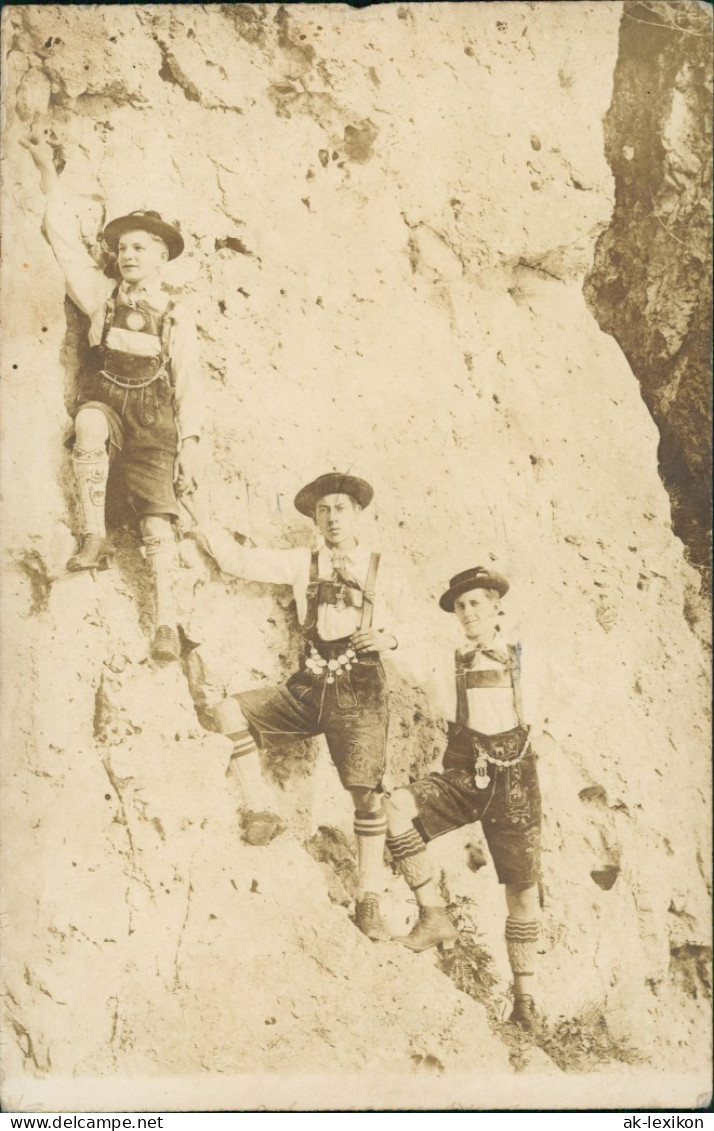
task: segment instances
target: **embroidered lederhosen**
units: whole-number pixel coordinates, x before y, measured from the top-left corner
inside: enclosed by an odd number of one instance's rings
[[[320,581],[318,571],[318,556],[315,552],[311,560],[307,593],[307,611],[303,629],[304,650],[299,669],[283,684],[253,689],[236,695],[255,741],[262,749],[273,750],[303,738],[323,734],[344,788],[380,789],[386,763],[388,712],[386,679],[379,652],[355,654],[348,637],[328,641],[320,638],[317,628],[319,604],[344,602],[358,608],[361,599],[360,630],[370,628],[379,555],[373,553],[364,587],[348,580]]]
[[[382,694],[385,679],[379,653],[363,653],[358,656],[347,637],[331,640],[324,640],[318,636],[317,621],[319,604],[328,604],[361,607],[359,631],[368,630],[372,624],[375,588],[380,558],[378,553],[371,554],[364,587],[345,581],[323,580],[319,578],[319,552],[314,550],[311,556],[307,596],[307,609],[302,631],[304,646],[300,670],[289,682],[290,687],[294,681],[324,682],[324,691],[333,687],[337,704],[344,707],[357,705],[366,693],[369,700],[376,691]],[[379,679],[373,688],[372,674],[377,674]]]
[[[534,756],[529,743],[529,728],[523,723],[519,657],[516,648],[508,646],[508,667],[500,669],[471,670],[465,667],[458,650],[455,657],[455,673],[457,704],[456,723],[449,723],[448,744],[443,763],[444,770],[468,770],[478,791],[483,791],[484,813],[493,806],[500,819],[514,825],[530,826],[540,815],[540,795],[538,790]],[[490,735],[482,734],[469,726],[468,690],[475,688],[496,688],[509,688],[513,690],[519,725],[508,731]]]

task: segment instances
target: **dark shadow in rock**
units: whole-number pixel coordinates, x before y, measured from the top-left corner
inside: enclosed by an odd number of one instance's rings
[[[41,555],[35,550],[23,550],[13,554],[14,565],[30,580],[31,596],[30,612],[34,615],[42,614],[48,607],[52,581],[47,572],[47,567]]]
[[[697,1000],[701,996],[707,999],[712,998],[712,980],[711,976],[712,956],[712,947],[687,943],[682,946],[670,946],[670,974],[673,980],[687,996]]]
[[[608,865],[602,868],[592,870],[590,874],[592,879],[597,886],[606,891],[611,889],[620,873],[620,869],[618,865]]]
[[[474,873],[487,864],[487,856],[483,846],[477,843],[470,842],[465,845],[467,867]]]
[[[601,807],[607,805],[607,795],[605,789],[601,786],[596,784],[591,786],[586,787],[579,792],[578,797],[582,802],[596,805]]]
[[[331,901],[347,906],[356,895],[358,879],[356,857],[354,849],[345,834],[335,827],[322,825],[307,842],[305,847],[314,860],[327,866],[328,892]]]

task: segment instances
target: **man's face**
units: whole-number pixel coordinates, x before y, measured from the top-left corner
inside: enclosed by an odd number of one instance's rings
[[[350,496],[343,494],[334,494],[325,496],[319,500],[316,506],[315,521],[322,536],[328,544],[338,546],[350,541],[356,537],[359,516],[361,509]]]
[[[138,230],[124,233],[119,239],[117,250],[117,262],[122,278],[132,285],[144,283],[158,276],[164,263],[168,258],[168,249],[164,243],[145,231]]]
[[[492,639],[497,625],[500,608],[500,603],[497,591],[477,588],[459,596],[454,603],[454,611],[467,638],[476,642],[489,643]]]

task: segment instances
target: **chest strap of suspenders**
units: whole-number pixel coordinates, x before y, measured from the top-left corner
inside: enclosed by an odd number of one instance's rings
[[[468,726],[469,710],[466,683],[466,671],[461,660],[461,655],[458,648],[455,653],[455,670],[456,692],[457,699],[456,708],[456,724],[462,726]]]
[[[115,314],[117,297],[119,289],[118,283],[107,300],[105,306],[105,312],[103,328],[99,346],[104,350],[107,337],[113,323]]]
[[[317,622],[319,587],[319,574],[318,559],[319,551],[315,550],[311,553],[309,576],[307,590],[307,610],[303,630],[304,635],[311,633],[316,627]],[[376,581],[381,554],[372,552],[370,558],[367,575],[362,593],[363,599],[359,627],[361,631],[368,629],[372,624]]]
[[[303,627],[303,635],[309,635],[316,627],[317,622],[319,578],[318,559],[318,550],[313,550],[311,554],[309,572],[308,584],[306,593],[307,597],[307,608],[305,620]]]
[[[360,631],[364,631],[372,626],[374,598],[375,598],[375,588],[380,559],[380,553],[371,552],[367,576],[363,592],[363,601],[359,627]]]
[[[467,689],[467,670],[462,663],[460,650],[455,651],[456,712],[456,724],[468,727],[469,711]],[[508,669],[513,690],[515,708],[521,726],[526,727],[524,716],[522,696],[520,658],[517,647],[509,643],[508,648]]]
[[[508,644],[509,666],[513,688],[516,712],[521,726],[527,729],[523,705],[521,675],[521,669],[519,649],[516,645]]]
[[[176,324],[176,318],[174,313],[175,303],[173,299],[169,299],[165,312],[161,317],[160,328],[160,344],[159,365],[156,373],[147,384],[151,383],[164,372],[170,384],[173,388],[173,377],[170,363],[169,348],[171,329]],[[119,290],[119,284],[117,284],[105,305],[105,313],[102,333],[99,345],[102,350],[106,349],[106,340],[114,321]]]

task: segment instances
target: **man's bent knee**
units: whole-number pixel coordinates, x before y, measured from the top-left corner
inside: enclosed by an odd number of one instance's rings
[[[371,788],[365,787],[356,787],[349,790],[353,801],[354,807],[356,812],[369,813],[376,813],[381,811],[382,807],[382,794]]]
[[[234,697],[228,697],[218,702],[211,710],[210,713],[217,730],[225,735],[237,734],[248,729],[247,722],[238,702]]]
[[[538,908],[537,885],[532,883],[525,884],[505,884],[505,894],[509,913],[522,917],[531,917],[535,915]]]
[[[82,408],[78,413],[75,419],[75,430],[77,446],[82,449],[89,450],[100,448],[105,445],[109,437],[109,428],[107,418],[101,410],[94,408]]]
[[[418,810],[411,792],[405,788],[400,788],[386,795],[384,801],[385,810],[390,831],[397,827],[401,829],[405,824],[411,823],[418,814]]]
[[[140,526],[142,537],[147,539],[173,540],[172,525],[170,516],[166,515],[146,515],[140,521]]]

